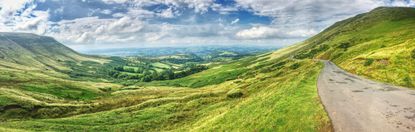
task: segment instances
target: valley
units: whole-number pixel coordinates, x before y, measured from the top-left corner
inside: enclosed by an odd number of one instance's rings
[[[414,121],[403,117],[411,116],[411,112],[391,117],[394,121],[385,123],[384,113],[408,107],[415,107],[412,101],[415,96],[408,94],[413,92],[415,81],[415,61],[413,57],[415,46],[415,9],[403,7],[380,7],[371,11],[336,23],[315,36],[304,41],[278,50],[259,53],[245,54],[229,53],[237,51],[220,51],[223,55],[211,56],[217,52],[205,54],[164,54],[160,56],[140,56],[136,54],[116,57],[89,55],[78,53],[49,37],[23,33],[0,33],[0,131],[167,131],[343,131],[370,131],[379,126],[398,131],[412,131]],[[386,89],[375,89],[378,83],[385,83]],[[391,107],[382,101],[390,98]],[[401,122],[400,128],[396,128],[395,122]],[[354,106],[358,108],[351,110],[345,109]]]

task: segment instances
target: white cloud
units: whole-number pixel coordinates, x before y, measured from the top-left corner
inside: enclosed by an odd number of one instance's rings
[[[37,6],[35,0],[0,0],[0,31],[18,31],[29,32],[52,36],[67,44],[117,44],[121,43],[128,44],[193,44],[198,43],[202,44],[245,43],[287,43],[296,40],[302,40],[315,34],[319,31],[337,21],[354,15],[368,11],[379,6],[415,6],[415,0],[406,1],[402,0],[353,0],[348,1],[340,0],[294,0],[290,1],[282,0],[236,0],[237,5],[222,5],[214,2],[216,0],[101,0],[114,8],[92,8],[85,12],[89,17],[65,19],[57,21],[48,19],[56,18],[56,16],[49,16],[56,14],[65,14],[64,10],[70,9],[63,5],[59,8],[51,9],[51,12],[35,10]],[[241,17],[236,19],[220,18],[216,21],[205,22],[205,19],[199,20],[199,15],[203,15],[209,11],[213,11],[219,13],[221,17],[226,17],[240,11],[249,11],[257,15],[266,16],[272,19],[271,24],[259,24],[255,23],[245,24],[248,20]],[[159,18],[178,18],[181,22],[163,23]],[[166,6],[161,9],[149,10],[147,7],[161,4]],[[126,11],[112,10],[116,8],[121,9]],[[192,13],[182,12],[192,10]],[[42,0],[40,2],[51,2]],[[113,17],[108,18],[109,14]]]
[[[101,10],[102,15],[103,14],[107,14],[108,15],[112,13],[112,11],[108,9],[104,9],[106,10]]]
[[[240,20],[239,18],[236,19],[231,22],[231,25],[238,23]]]
[[[17,25],[15,29],[17,30],[24,31],[30,31],[34,30],[37,34],[44,34],[47,30],[48,26],[47,22],[48,22],[49,13],[48,12],[40,11],[34,11],[31,13],[29,13],[35,16],[33,17],[26,18],[22,18],[23,20],[22,22],[15,24]]]
[[[170,8],[166,9],[159,13],[158,12],[158,16],[165,18],[173,18],[178,15],[179,15],[179,12],[176,11],[175,12],[171,6]]]
[[[137,20],[133,20],[129,17],[124,17],[108,25],[108,32],[111,33],[111,32],[126,33],[136,32],[138,31],[142,28],[141,23],[141,22]]]
[[[219,12],[219,13],[224,15],[228,14],[232,12],[235,12],[239,10],[238,7],[232,6],[223,6],[220,4],[213,4],[211,7],[213,11]]]
[[[130,8],[127,13],[122,16],[126,16],[138,18],[151,18],[157,15],[155,14],[157,13],[150,11],[139,8]]]
[[[11,0],[3,0],[1,1],[0,2],[0,30],[3,31],[8,31],[8,32],[12,31],[31,32],[39,34],[44,34],[47,32],[48,28],[48,21],[49,15],[48,11],[42,11],[34,10],[37,6],[34,2],[34,0],[21,0],[17,1]]]
[[[30,2],[33,2],[33,0],[1,0],[0,2],[1,12],[2,16],[4,15],[8,15],[13,14],[17,11],[22,9],[23,5],[24,5]]]
[[[346,0],[293,0],[289,1],[283,0],[236,0],[239,6],[249,9],[258,15],[269,16],[274,18],[274,24],[284,24],[291,25],[322,23],[325,25],[357,14],[369,11],[377,7],[382,6],[415,6],[415,1],[411,0]]]
[[[182,2],[183,3],[188,5],[188,7],[195,9],[195,12],[199,13],[203,13],[207,12],[210,7],[214,4],[214,0],[181,0]],[[178,1],[180,0],[176,0]]]
[[[317,32],[313,30],[293,29],[288,29],[282,30],[274,27],[262,26],[256,26],[249,29],[242,30],[236,33],[236,37],[240,39],[266,39],[285,38],[300,38],[307,37],[316,33]]]
[[[50,33],[49,35],[55,36],[62,40],[66,42],[73,43],[73,39],[75,43],[109,43],[124,42],[129,40],[133,40],[134,36],[138,34],[143,27],[144,23],[139,20],[135,19],[126,16],[119,19],[100,19],[97,17],[88,17],[71,20],[65,20],[55,23],[52,28],[54,32]]]
[[[269,27],[262,26],[258,26],[256,27],[255,27],[248,29],[237,32],[236,35],[238,38],[245,39],[260,39],[272,37],[276,37],[279,33],[278,29],[271,28]]]
[[[125,3],[130,0],[102,0],[103,2],[111,4],[112,3]]]

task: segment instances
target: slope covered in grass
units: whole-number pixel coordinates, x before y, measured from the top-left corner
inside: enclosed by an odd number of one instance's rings
[[[95,100],[88,103],[71,102],[71,105],[82,104],[90,107],[71,108],[73,114],[66,118],[49,119],[45,115],[42,120],[37,118],[20,120],[9,120],[1,123],[0,127],[27,130],[48,130],[63,131],[67,130],[92,131],[119,131],[123,130],[130,131],[206,131],[245,130],[250,131],[273,130],[308,131],[322,131],[331,130],[329,120],[319,100],[316,90],[316,80],[322,65],[318,62],[307,60],[296,61],[284,58],[271,59],[269,55],[250,58],[241,61],[247,63],[244,65],[230,64],[200,73],[214,76],[222,76],[214,73],[230,70],[226,67],[243,68],[248,71],[232,79],[218,83],[214,83],[198,88],[147,86],[130,87],[131,90],[124,90],[113,92],[110,96]],[[55,109],[44,108],[43,113],[58,112],[65,110],[56,106]],[[188,77],[197,79],[205,77],[196,74]]]
[[[23,33],[8,33],[4,32],[0,34],[0,62],[1,66],[8,67],[12,67],[18,69],[33,70],[33,68],[37,68],[43,70],[50,70],[54,69],[63,70],[69,70],[60,62],[67,61],[93,61],[101,63],[105,62],[107,60],[88,56],[82,55],[65,46],[61,44],[51,37],[41,36],[33,34]],[[18,64],[18,66],[15,65]]]
[[[1,67],[0,84],[0,128],[6,130],[66,131],[70,130],[87,131],[183,131],[248,130],[253,131],[266,130],[318,131],[331,129],[329,120],[319,101],[316,90],[316,80],[322,65],[318,62],[309,59],[301,60],[293,60],[288,57],[293,53],[282,50],[271,54],[267,54],[245,58],[228,64],[220,65],[198,73],[179,79],[136,84],[132,86],[122,86],[115,84],[96,81],[92,82],[80,79],[74,80],[64,76],[64,73],[45,72],[41,70],[22,70],[6,67]],[[8,61],[12,64],[23,65],[14,62]],[[298,49],[302,46],[294,46],[294,49]]]
[[[304,41],[305,49],[298,53],[293,57],[298,59],[309,58],[330,59],[342,68],[350,72],[380,81],[408,87],[414,87],[415,81],[415,71],[413,67],[415,66],[415,60],[414,56],[415,52],[415,8],[393,7],[381,7],[367,13],[358,15],[335,24],[316,36]]]

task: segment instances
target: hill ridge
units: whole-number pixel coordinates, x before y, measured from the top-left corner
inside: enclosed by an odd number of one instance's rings
[[[53,38],[53,37],[37,35],[32,33],[20,33],[4,32],[0,32],[0,61],[7,63],[13,63],[18,64],[25,67],[46,68],[59,69],[63,70],[66,69],[62,62],[67,61],[83,61],[87,60],[100,62],[99,58],[83,55],[60,43]]]

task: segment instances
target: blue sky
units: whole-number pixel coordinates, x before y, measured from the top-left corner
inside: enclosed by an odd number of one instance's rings
[[[71,47],[78,48],[109,48],[132,47],[175,46],[204,45],[238,45],[285,46],[301,41],[319,32],[335,22],[373,9],[380,6],[398,6],[415,7],[415,0],[293,0],[163,0],[0,0],[0,32],[27,32],[54,37],[59,41]]]

